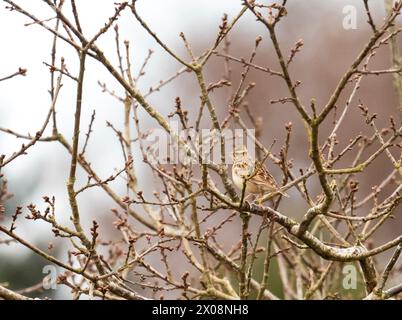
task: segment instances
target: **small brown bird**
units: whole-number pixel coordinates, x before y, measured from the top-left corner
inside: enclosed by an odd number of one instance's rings
[[[256,160],[251,159],[246,147],[243,145],[242,147],[236,148],[233,155],[232,178],[236,186],[242,191],[245,184],[245,192],[251,194],[259,195],[261,197],[269,193],[277,192],[286,197],[290,197],[287,194],[282,192],[274,178],[263,164]]]

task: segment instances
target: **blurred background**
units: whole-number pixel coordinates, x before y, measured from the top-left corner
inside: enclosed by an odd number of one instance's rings
[[[292,79],[302,81],[298,91],[302,102],[308,106],[311,98],[316,98],[318,110],[326,103],[340,78],[371,36],[363,4],[361,0],[303,1],[289,1],[287,16],[278,25],[278,37],[283,50],[287,55],[298,40],[303,38],[304,46],[291,65]],[[9,12],[3,2],[0,7],[0,58],[0,77],[13,73],[20,67],[28,69],[27,77],[18,77],[0,83],[0,127],[11,129],[23,134],[34,134],[42,125],[50,104],[49,86],[50,74],[44,62],[50,63],[51,34],[37,25],[23,26],[31,21],[16,12]],[[179,33],[184,32],[196,55],[200,54],[213,44],[224,12],[232,18],[241,10],[241,1],[227,0],[188,1],[184,0],[138,0],[138,10],[142,17],[166,44],[182,57],[188,58]],[[17,205],[26,206],[32,203],[44,209],[43,196],[56,196],[57,219],[68,224],[70,214],[65,183],[67,179],[70,157],[58,143],[37,143],[28,153],[4,168],[4,173],[14,197],[6,203],[6,215],[11,216]],[[96,110],[94,130],[87,152],[87,157],[99,175],[105,179],[123,166],[120,146],[113,131],[105,125],[108,120],[122,130],[123,105],[102,91],[97,81],[104,82],[120,96],[125,95],[105,69],[93,60],[89,60],[86,73],[82,133],[87,129],[92,112]],[[278,152],[286,136],[285,123],[293,122],[290,153],[295,169],[304,168],[310,163],[306,130],[292,104],[271,104],[270,100],[278,99],[288,95],[283,80],[252,69],[246,81],[257,83],[247,100],[254,114],[264,119],[262,140],[267,147],[276,139],[273,151]],[[348,117],[338,132],[338,152],[359,133],[372,135],[357,107],[360,101],[378,115],[378,127],[388,126],[390,116],[398,119],[398,103],[390,75],[366,77],[352,103]],[[143,92],[174,74],[181,66],[162,50],[146,33],[127,10],[118,22],[122,40],[130,40],[133,68],[138,71],[150,49],[155,51],[138,86]],[[41,281],[43,265],[49,264],[16,244],[0,245],[0,283],[9,282],[11,288],[17,289],[33,285]],[[230,55],[248,58],[253,48],[257,36],[262,36],[263,41],[257,53],[255,63],[279,71],[277,60],[265,28],[247,11],[230,34]],[[165,116],[174,110],[176,96],[180,96],[184,108],[190,111],[190,118],[199,106],[199,94],[195,77],[191,74],[185,73],[162,90],[151,95],[148,100]],[[100,222],[100,230],[112,239],[116,235],[110,210],[116,206],[100,189],[92,189],[79,197],[84,225],[88,231],[94,217]],[[114,0],[92,1],[76,0],[85,34],[94,35],[114,11]],[[71,139],[75,104],[75,85],[65,77],[57,106],[58,127],[67,139]],[[49,226],[19,219],[17,233],[45,249],[52,240],[54,246],[53,253],[62,252],[63,245],[54,239]],[[360,182],[359,196],[363,197],[388,176],[392,170],[389,160],[383,154],[361,175],[355,176]],[[388,221],[374,238],[377,245],[402,234],[402,218],[400,206],[395,213],[395,219]],[[41,19],[52,17],[53,13],[39,0],[15,0],[18,4]],[[151,194],[154,187],[149,179],[150,171],[140,160],[140,153],[136,150],[135,168],[141,188]],[[224,73],[223,58],[213,57],[207,66],[206,81],[211,83],[221,80]],[[58,41],[58,57],[64,57],[70,73],[77,74],[78,60],[72,48]],[[10,155],[19,148],[24,141],[0,132],[0,154]],[[306,205],[291,191],[295,198],[284,203],[280,210],[295,218],[300,218]],[[110,32],[99,39],[98,45],[117,66],[114,33]],[[390,67],[390,55],[388,46],[383,46],[372,60],[369,69],[385,69]],[[227,101],[230,89],[217,89],[213,96],[221,122],[227,113]],[[358,28],[347,30],[343,27],[344,7],[350,5],[356,8]],[[220,236],[223,245],[229,248],[238,240],[226,236],[230,234],[240,234],[240,223],[226,226]],[[381,25],[385,12],[382,1],[370,1],[375,22]],[[234,85],[238,82],[243,67],[234,61],[231,65]],[[343,109],[353,86],[348,86],[338,103],[338,116]],[[139,112],[143,127],[152,128],[157,125],[145,113]],[[125,181],[117,179],[111,185],[117,193],[125,194]],[[321,138],[332,130],[332,116],[322,129]],[[320,193],[314,177],[309,182],[313,195]],[[57,298],[67,297],[68,290],[57,291]],[[86,184],[86,175],[80,170],[80,184]],[[279,171],[272,163],[268,165],[279,179]],[[385,198],[391,189],[385,188],[379,198]],[[379,256],[383,264],[389,256],[388,252]],[[346,164],[356,154],[352,153],[341,163]],[[53,292],[45,291],[45,296],[52,296]]]

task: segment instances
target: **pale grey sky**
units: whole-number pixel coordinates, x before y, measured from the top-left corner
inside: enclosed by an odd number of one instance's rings
[[[50,104],[49,89],[49,70],[42,62],[50,62],[51,34],[38,25],[23,26],[32,21],[16,12],[11,12],[5,9],[6,3],[2,2],[0,6],[0,35],[1,51],[0,76],[11,74],[21,67],[29,69],[26,77],[17,77],[0,84],[0,126],[8,128],[24,134],[36,134],[44,120]],[[200,35],[200,30],[204,30],[201,34],[212,43],[224,12],[233,17],[241,8],[240,1],[226,0],[208,0],[198,1],[176,0],[138,0],[138,9],[142,16],[166,43],[173,47],[182,46],[179,36],[180,31],[185,31],[189,41]],[[69,212],[65,186],[68,171],[69,159],[65,150],[57,144],[39,143],[27,151],[28,155],[21,157],[5,168],[4,172],[8,178],[11,190],[18,197],[19,192],[27,193],[27,197],[21,205],[25,206],[32,202],[41,206],[40,197],[47,195],[56,197],[60,221],[68,221]],[[107,82],[112,88],[115,84],[104,68],[93,60],[88,62],[85,83],[82,132],[86,129],[92,110],[96,109],[97,116],[95,125],[96,133],[88,149],[89,154],[97,171],[105,178],[113,174],[113,168],[120,168],[122,164],[120,149],[113,132],[105,126],[106,119],[118,125],[122,124],[122,107],[113,99],[102,92],[96,81]],[[177,70],[171,60],[144,31],[127,10],[119,22],[121,38],[130,40],[133,57],[133,66],[137,71],[149,49],[154,49],[155,53],[147,71],[147,75],[139,85],[144,89],[173,74]],[[90,35],[96,33],[114,12],[114,0],[91,1],[87,0],[78,0],[77,2],[84,31]],[[65,77],[57,106],[58,127],[70,140],[73,123],[75,88],[74,83]],[[17,4],[41,19],[47,19],[55,16],[41,0],[15,0]],[[64,56],[69,70],[72,74],[76,73],[78,62],[76,54],[68,45],[59,40],[58,57]],[[0,137],[0,154],[9,155],[20,148],[23,141],[2,133]],[[114,63],[116,62],[114,32],[99,38],[99,45]],[[94,191],[79,199],[84,210],[91,210],[94,203],[101,207],[100,199],[108,198],[99,196],[99,191]],[[32,237],[41,236],[41,224],[36,222],[34,230],[31,225],[20,223],[19,234],[28,234]],[[42,225],[46,232],[50,231],[46,226]],[[48,25],[53,25],[54,21],[48,21]],[[113,207],[112,203],[105,203],[109,207]],[[154,101],[159,99],[156,93]],[[81,182],[85,184],[85,177]]]

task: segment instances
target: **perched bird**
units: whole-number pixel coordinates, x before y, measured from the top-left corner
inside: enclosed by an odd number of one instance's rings
[[[243,146],[236,148],[233,155],[232,178],[235,185],[241,190],[245,187],[245,193],[258,195],[261,197],[269,193],[277,192],[286,197],[290,197],[287,194],[282,192],[274,178],[262,163],[251,158],[245,146]]]

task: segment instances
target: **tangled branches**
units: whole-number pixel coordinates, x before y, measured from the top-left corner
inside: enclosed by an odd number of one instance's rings
[[[7,227],[9,218],[1,221],[0,232],[64,270],[57,278],[58,283],[70,287],[75,299],[83,295],[108,299],[160,299],[166,295],[188,299],[279,299],[271,288],[270,274],[280,278],[284,290],[279,296],[291,299],[342,298],[343,267],[347,262],[357,268],[365,283],[359,298],[387,299],[401,293],[401,285],[387,289],[386,283],[401,252],[402,235],[376,246],[372,246],[372,237],[400,208],[402,171],[400,154],[402,128],[397,120],[390,118],[388,127],[380,128],[375,114],[360,100],[361,126],[371,131],[371,135],[351,136],[346,144],[338,140],[339,130],[345,123],[362,81],[372,75],[400,75],[402,69],[396,64],[385,70],[370,70],[370,62],[379,49],[397,40],[400,30],[394,26],[402,6],[402,1],[396,1],[381,25],[374,22],[368,4],[364,2],[372,32],[371,36],[339,80],[327,102],[320,107],[313,98],[306,106],[299,94],[301,82],[293,78],[289,67],[298,62],[298,54],[304,49],[304,41],[298,40],[288,54],[282,46],[276,29],[288,15],[287,0],[268,6],[247,0],[242,2],[241,10],[231,19],[225,15],[210,46],[197,57],[184,32],[180,34],[187,57],[177,54],[151,28],[137,9],[137,1],[116,3],[114,13],[96,34],[89,37],[82,29],[78,10],[74,0],[68,10],[65,1],[42,1],[53,11],[54,19],[39,17],[10,0],[5,0],[10,10],[20,13],[53,35],[52,61],[49,65],[51,78],[51,103],[43,124],[35,135],[24,135],[7,128],[0,128],[2,132],[28,141],[10,155],[1,157],[0,170],[27,153],[38,143],[60,144],[70,156],[66,188],[70,207],[71,227],[59,222],[56,198],[44,196],[44,211],[33,204],[26,208],[29,223],[39,220],[51,225],[53,235],[69,243],[68,261],[54,256],[18,235],[18,220],[24,209],[19,206],[11,217],[11,227]],[[86,64],[93,59],[112,76],[120,88],[112,90],[103,82],[98,83],[103,92],[116,99],[125,112],[122,125],[106,124],[116,135],[122,154],[122,168],[108,178],[102,178],[96,171],[86,153],[96,119],[94,112],[85,135],[81,114],[85,104]],[[285,125],[283,144],[276,155],[262,138],[263,122],[247,102],[257,84],[247,80],[251,69],[279,79],[286,85],[288,95],[270,103],[291,104],[306,129],[309,151],[304,153],[310,163],[298,172],[288,153],[292,147],[293,129],[291,122]],[[245,138],[255,149],[256,157],[263,161],[273,161],[282,172],[281,191],[287,191],[292,197],[284,199],[279,192],[272,192],[256,202],[235,187],[229,174],[232,142]],[[118,21],[123,12],[129,14],[181,68],[171,77],[143,92],[138,87],[153,54],[150,50],[138,72],[133,69],[129,41],[121,42]],[[112,210],[119,235],[117,240],[109,240],[99,229],[102,223],[95,218],[89,231],[84,228],[81,220],[85,213],[76,197],[93,188],[100,188],[119,207]],[[180,87],[171,113],[165,117],[161,108],[151,103],[149,97],[185,73],[190,73],[196,81],[200,98],[200,104],[187,110],[180,97]],[[228,37],[234,26],[246,15],[252,15],[265,29],[263,36],[257,38],[247,60],[232,54]],[[76,87],[74,121],[71,142],[58,128],[56,117],[59,93],[67,80]],[[387,157],[390,171],[370,194],[361,196],[358,179],[382,154]],[[270,39],[279,70],[259,65],[256,61],[261,42]],[[71,74],[63,58],[58,62],[58,45],[61,40],[76,51],[79,68],[77,74]],[[206,71],[212,58],[223,60],[225,72],[222,79],[209,85],[206,81]],[[153,174],[155,191],[151,194],[141,187],[142,175],[138,172],[136,158],[141,158]],[[115,65],[98,44],[101,37],[114,31],[118,61]],[[241,234],[231,236],[232,248],[228,250],[220,242],[226,226],[241,223]],[[229,88],[226,112],[216,106],[212,92]],[[328,128],[328,119],[339,107],[341,95],[349,93],[346,104],[324,139],[323,134]],[[381,273],[374,258],[392,248],[395,252]],[[9,197],[4,179],[0,187],[0,216],[7,215],[4,203]],[[125,178],[127,192],[123,195],[109,185],[118,178]],[[27,298],[0,285],[0,297],[10,299]],[[151,132],[143,128],[143,110],[158,128]],[[76,177],[79,167],[89,176],[85,185]],[[242,68],[238,81],[232,74],[231,63]],[[313,198],[312,181],[318,181],[320,193]],[[8,80],[17,75],[24,75],[26,70],[20,68],[17,73],[0,80]],[[186,272],[178,273],[177,260],[185,267]],[[345,164],[345,157],[356,154],[350,163]],[[385,187],[393,188],[387,195],[382,191]],[[46,129],[51,126],[52,134],[45,136]],[[301,203],[289,209],[295,199]],[[272,263],[278,264],[278,270],[273,272]]]

